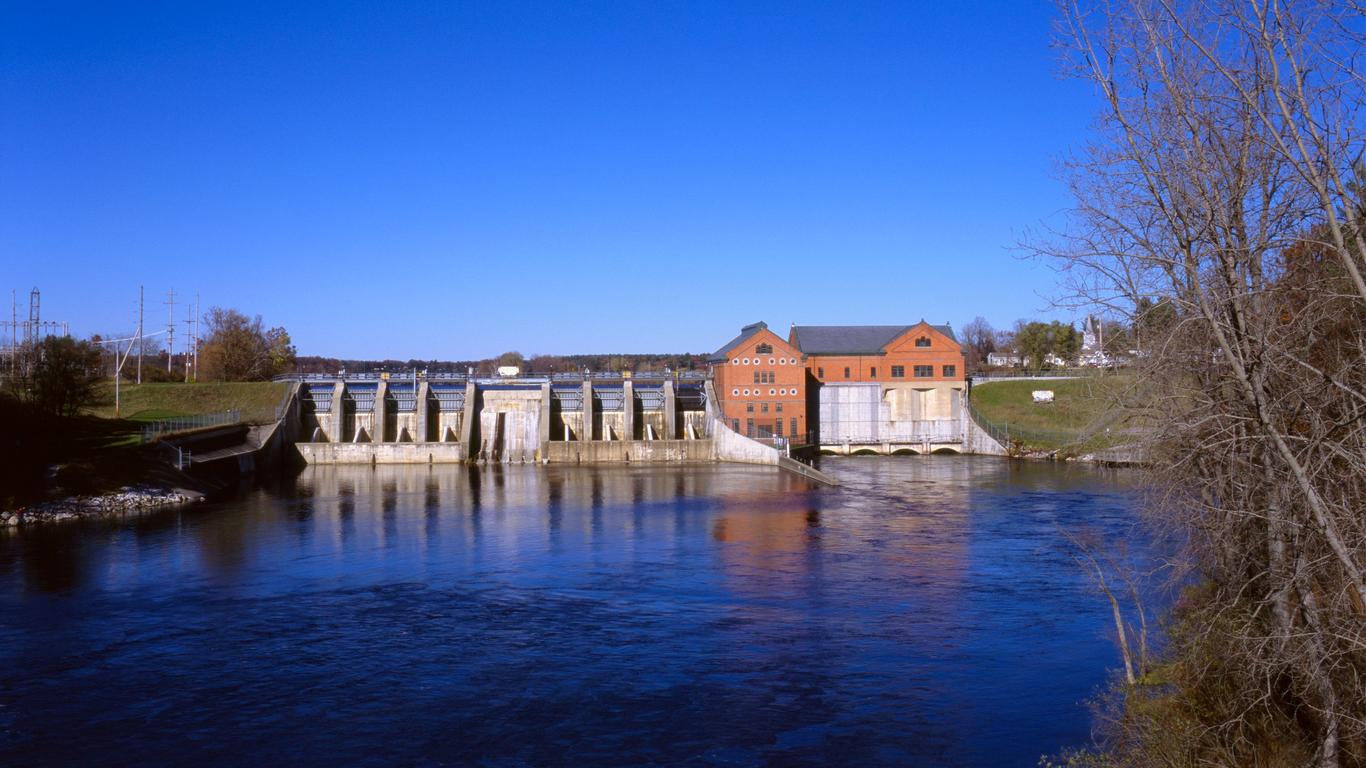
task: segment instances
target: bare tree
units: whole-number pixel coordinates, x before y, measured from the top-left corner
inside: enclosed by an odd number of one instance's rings
[[[967,357],[966,364],[970,370],[975,370],[986,364],[987,356],[996,350],[996,331],[985,318],[978,316],[964,326],[962,332],[962,339]]]
[[[1105,104],[1096,138],[1065,169],[1076,203],[1067,227],[1032,245],[1039,254],[1059,260],[1073,302],[1130,314],[1144,352],[1140,399],[1149,410],[1149,455],[1157,458],[1154,482],[1166,492],[1153,514],[1187,534],[1189,558],[1202,584],[1173,622],[1173,680],[1186,704],[1131,708],[1118,720],[1119,760],[1136,764],[1316,764],[1326,768],[1366,764],[1366,471],[1366,258],[1360,190],[1353,173],[1366,143],[1362,109],[1366,88],[1356,60],[1366,49],[1366,18],[1360,3],[1145,0],[1064,0],[1061,38],[1073,73],[1092,82]],[[1162,323],[1152,323],[1155,307],[1165,307]],[[1171,750],[1177,732],[1186,742]]]

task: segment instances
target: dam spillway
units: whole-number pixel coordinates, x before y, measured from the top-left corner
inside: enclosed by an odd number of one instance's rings
[[[709,380],[697,374],[560,374],[538,377],[479,377],[454,374],[393,376],[381,374],[299,375],[288,407],[281,418],[299,457],[308,464],[453,463],[590,463],[733,460],[774,464],[781,453],[771,446],[734,436],[718,456],[714,437],[719,423]]]

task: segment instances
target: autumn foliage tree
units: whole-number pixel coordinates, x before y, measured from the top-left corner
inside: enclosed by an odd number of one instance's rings
[[[201,378],[217,381],[250,381],[267,380],[273,376],[293,369],[296,354],[288,333],[281,327],[265,329],[261,317],[249,318],[237,310],[218,307],[210,308],[205,318],[208,334],[200,349]]]

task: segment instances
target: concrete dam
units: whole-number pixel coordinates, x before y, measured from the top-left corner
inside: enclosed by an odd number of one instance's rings
[[[456,374],[398,377],[371,374],[293,376],[294,387],[279,420],[281,437],[305,464],[520,463],[576,464],[725,461],[782,466],[825,482],[825,477],[789,457],[778,446],[737,435],[720,418],[711,382],[703,375],[558,374],[546,377],[475,377]]]

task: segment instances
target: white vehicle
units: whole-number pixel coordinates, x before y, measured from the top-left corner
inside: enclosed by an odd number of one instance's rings
[[[1032,392],[1033,402],[1037,404],[1040,403],[1054,403],[1054,392],[1051,390],[1036,390]]]
[[[497,371],[498,375],[502,377],[514,377],[518,376],[520,372],[520,368],[516,366],[498,366]]]

